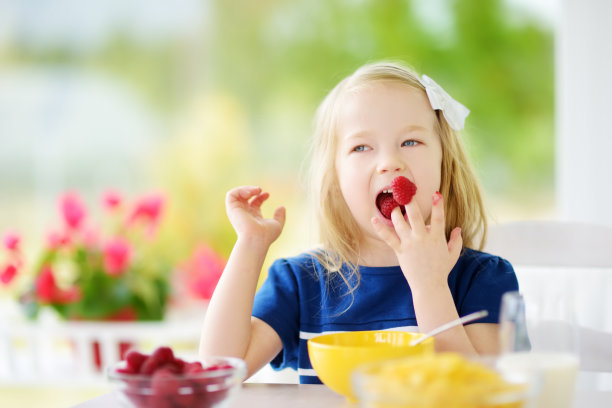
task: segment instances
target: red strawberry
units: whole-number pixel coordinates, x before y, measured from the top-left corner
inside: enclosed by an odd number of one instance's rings
[[[205,395],[203,397],[198,394],[191,393],[189,394],[180,394],[173,397],[174,407],[186,408],[190,408],[198,406],[208,406],[203,404],[198,404],[199,399],[205,399]]]
[[[194,362],[187,362],[184,364],[183,373],[186,374],[193,374],[203,372],[205,371],[200,361],[196,361]]]
[[[127,368],[131,370],[136,373],[138,373],[140,369],[143,362],[147,359],[147,355],[145,355],[135,350],[131,350],[126,354],[125,359],[127,363]]]
[[[398,203],[388,194],[380,194],[378,201],[378,206],[381,212],[387,219],[391,219],[391,214],[394,208],[398,207]]]
[[[156,369],[166,363],[170,363],[174,361],[174,356],[171,348],[167,347],[159,347],[143,362],[140,368],[140,374],[151,375]]]
[[[220,387],[224,387],[223,385],[231,375],[222,375],[211,373],[213,371],[223,369],[221,365],[218,365],[203,367],[200,362],[196,362],[192,363],[187,363],[192,365],[188,368],[186,368],[185,374],[193,374],[192,382],[194,389],[197,392],[207,394]],[[206,373],[210,373],[210,375],[206,375]]]
[[[160,362],[167,363],[173,362],[175,359],[172,349],[169,347],[163,346],[156,349],[153,353],[153,355],[157,357]]]
[[[407,178],[403,176],[399,176],[394,178],[392,182],[393,198],[399,205],[407,205],[411,201],[417,190],[417,188],[415,184]]]
[[[151,382],[152,386],[153,394],[157,396],[170,396],[177,395],[180,387],[180,382],[181,380],[177,378],[171,370],[167,368],[160,368],[155,371],[152,376]]]
[[[175,358],[175,359],[172,363],[176,368],[177,369],[179,374],[182,373],[183,373],[186,363],[185,361],[179,358]]]
[[[172,398],[167,398],[161,397],[154,395],[149,395],[145,400],[146,404],[141,408],[174,408],[175,406]]]
[[[232,369],[232,366],[229,364],[216,364],[214,365],[208,366],[203,369],[206,371],[212,371],[223,370]]]
[[[159,364],[157,360],[156,360],[152,355],[147,357],[147,358],[143,363],[140,369],[139,373],[141,374],[148,375],[152,375],[154,371],[158,368]]]
[[[174,374],[182,374],[182,371],[183,367],[173,362],[170,363],[163,363],[153,372],[155,373],[160,370],[165,370],[173,373]]]

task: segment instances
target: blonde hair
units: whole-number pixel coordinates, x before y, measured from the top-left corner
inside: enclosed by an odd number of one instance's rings
[[[352,216],[340,190],[335,167],[335,156],[338,142],[336,132],[338,112],[344,96],[365,85],[378,81],[395,82],[409,86],[425,93],[425,89],[414,70],[399,63],[387,62],[379,62],[363,66],[342,81],[330,92],[317,109],[314,128],[310,177],[311,193],[318,221],[322,250],[316,251],[314,255],[328,271],[328,277],[336,273],[346,283],[351,295],[358,285],[360,276],[358,272],[360,227]],[[440,191],[444,199],[445,220],[446,224],[445,229],[448,240],[452,228],[461,227],[464,247],[473,248],[479,238],[477,250],[483,248],[487,226],[482,197],[478,181],[468,159],[458,132],[450,128],[441,111],[436,111],[436,131],[440,137],[442,148],[441,180]],[[342,271],[343,264],[348,265],[348,270]]]

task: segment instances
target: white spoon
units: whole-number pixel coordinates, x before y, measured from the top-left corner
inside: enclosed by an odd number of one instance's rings
[[[444,324],[434,329],[429,332],[424,336],[417,339],[411,341],[410,346],[414,346],[433,336],[445,331],[458,325],[480,319],[487,316],[488,312],[486,310],[482,310],[464,316]]]

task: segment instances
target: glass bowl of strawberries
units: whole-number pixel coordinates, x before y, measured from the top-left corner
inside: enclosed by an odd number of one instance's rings
[[[175,356],[170,347],[159,347],[149,355],[132,350],[127,353],[124,360],[107,368],[107,375],[122,406],[128,408],[168,408],[173,407],[218,408],[224,407],[231,397],[239,388],[246,376],[246,365],[243,360],[231,357],[212,357],[199,361],[186,361]]]

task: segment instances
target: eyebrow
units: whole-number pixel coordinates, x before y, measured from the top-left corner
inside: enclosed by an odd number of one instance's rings
[[[365,129],[363,130],[359,130],[350,133],[343,138],[346,140],[367,136],[373,132],[370,130]],[[420,125],[408,125],[401,129],[399,133],[410,133],[416,131],[425,131],[429,130],[425,127]]]

